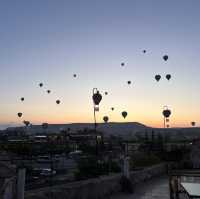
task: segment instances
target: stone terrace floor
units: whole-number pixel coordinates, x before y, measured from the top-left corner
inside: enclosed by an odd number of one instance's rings
[[[168,178],[166,177],[158,177],[160,178],[155,178],[151,180],[144,182],[135,186],[134,189],[134,193],[132,194],[124,194],[122,193],[115,195],[112,196],[111,199],[170,199],[169,193]]]

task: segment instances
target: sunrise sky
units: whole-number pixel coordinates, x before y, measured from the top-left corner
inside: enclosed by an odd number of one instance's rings
[[[103,95],[102,101],[100,105],[100,111],[97,116],[99,123],[104,115],[109,116],[110,121],[121,122],[140,122],[150,126],[159,127],[163,126],[162,110],[164,105],[168,105],[172,112],[170,123],[171,127],[190,126],[190,121],[195,121],[200,126],[200,113],[199,108],[200,100],[200,82],[199,78],[200,72],[199,60],[200,46],[200,11],[200,0],[175,0],[85,0],[25,0],[15,1],[0,1],[0,94],[1,98],[0,107],[0,127],[19,125],[25,119],[36,125],[44,122],[55,123],[88,122],[93,122],[92,88],[97,87]],[[163,75],[158,84],[153,77],[157,74]],[[123,110],[128,111],[128,117],[124,120],[121,116]],[[173,76],[171,81],[167,81],[164,76],[169,73]],[[170,56],[166,63],[161,57],[165,54]],[[38,86],[39,82],[45,83],[43,89]],[[60,106],[55,103],[56,99],[62,100]],[[24,113],[22,118],[17,117],[18,112]],[[46,93],[47,88],[51,90],[51,94]],[[125,62],[125,66],[121,67],[120,62]],[[132,81],[131,85],[126,84],[128,80]],[[21,97],[25,98],[24,102],[19,101]],[[109,109],[115,107],[114,112]],[[72,77],[75,72],[77,77]],[[105,90],[109,95],[104,95]],[[145,54],[141,51],[147,50]]]

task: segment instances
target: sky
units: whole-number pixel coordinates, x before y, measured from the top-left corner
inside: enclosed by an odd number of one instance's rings
[[[0,123],[1,129],[10,126],[21,125],[23,120],[28,120],[33,124],[40,124],[44,122],[53,123],[93,122],[93,112],[92,89],[97,87],[103,96],[100,106],[100,110],[97,114],[97,121],[102,122],[103,115],[109,116],[109,122],[138,122],[155,127],[163,127],[162,109],[167,105],[172,111],[170,122],[170,127],[188,127],[193,120],[200,126],[200,113],[199,109],[200,89],[199,79],[200,69],[199,65],[200,39],[199,9],[200,5],[200,0],[167,0],[97,0],[58,0],[26,0],[14,1],[0,1]],[[157,83],[154,77],[157,73],[163,77]],[[123,119],[121,115],[122,110],[128,112],[127,118]],[[171,81],[165,80],[165,74],[172,74]],[[170,58],[165,62],[162,58],[166,53]],[[62,100],[60,106],[55,103],[56,99]],[[22,118],[17,117],[18,112],[24,113]],[[45,85],[41,88],[37,85],[41,82]],[[51,94],[46,93],[47,88],[51,90]],[[125,63],[124,67],[119,66],[121,62]],[[19,101],[21,97],[25,98],[24,102]],[[130,79],[132,85],[126,84]],[[115,107],[115,111],[111,111],[111,107]],[[75,79],[72,74],[78,74]],[[141,52],[145,49],[146,53]],[[103,94],[107,91],[108,95]]]

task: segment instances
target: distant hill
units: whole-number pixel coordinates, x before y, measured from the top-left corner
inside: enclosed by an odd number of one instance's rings
[[[102,123],[98,123],[97,130],[102,132],[106,135],[104,136],[115,135],[116,135],[124,137],[131,137],[136,133],[142,132],[149,128],[142,124],[135,122],[130,122],[126,123],[106,123],[108,124]],[[32,125],[28,130],[28,134],[34,134],[45,133],[58,133],[63,129],[68,130],[66,129],[70,128],[70,132],[76,133],[78,130],[89,129],[94,129],[94,124],[92,123],[73,123],[71,124],[49,124],[48,129],[46,130],[43,129],[41,125]],[[7,132],[19,129],[20,127],[9,127],[8,129],[7,127]]]
[[[103,132],[104,136],[116,135],[125,138],[129,138],[127,139],[133,138],[136,136],[144,137],[147,134],[150,138],[152,134],[152,131],[154,131],[155,135],[162,134],[163,136],[167,136],[174,140],[181,140],[190,139],[198,137],[200,137],[200,128],[197,127],[193,128],[170,128],[166,129],[160,128],[152,128],[144,125],[140,123],[134,122],[118,123],[120,122],[112,122],[107,124],[103,123],[99,123],[97,129],[99,131]],[[89,129],[94,129],[94,124],[92,123],[74,123],[70,124],[49,124],[48,129],[44,130],[41,125],[33,125],[28,129],[27,133],[30,134],[52,133],[59,133],[62,129],[66,131],[69,127],[71,133],[75,133],[80,130]],[[13,131],[14,130],[24,129],[24,127],[10,127],[5,131],[8,133]]]
[[[168,128],[170,129],[166,128],[167,129],[161,128],[154,128],[155,133],[159,133],[167,135],[171,137],[171,139],[176,140],[176,139],[181,140],[196,138],[200,138],[200,128],[198,127],[191,127],[189,128]]]

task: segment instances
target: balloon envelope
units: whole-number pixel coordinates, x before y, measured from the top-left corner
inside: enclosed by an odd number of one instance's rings
[[[155,75],[156,82],[157,80],[158,82],[161,78],[161,75]]]
[[[123,117],[126,118],[128,114],[126,111],[123,111],[122,114]]]
[[[165,118],[169,118],[171,114],[171,111],[169,109],[165,109],[164,111],[163,109],[163,115]]]
[[[191,122],[191,125],[194,126],[196,125],[196,122]]]
[[[127,85],[128,83],[130,86],[131,82],[132,81],[127,81]]]
[[[168,55],[164,55],[163,57],[164,61],[167,61],[168,59]]]
[[[93,94],[92,99],[93,97],[93,101],[95,105],[99,105],[100,101],[101,103],[102,97],[102,96],[99,92],[98,90],[97,92]]]
[[[76,73],[75,75],[74,73],[73,77],[77,77]]]
[[[23,122],[25,126],[29,126],[31,124],[29,123],[31,122],[27,121],[24,120]]]
[[[21,101],[24,101],[24,97],[23,98],[22,96]]]
[[[105,95],[108,95],[108,92],[105,92]]]
[[[111,110],[114,111],[114,107],[112,107]]]
[[[143,53],[146,53],[146,50],[143,50]]]
[[[56,103],[59,104],[60,104],[60,100],[56,100]]]
[[[43,83],[40,83],[39,86],[42,87],[43,85]]]
[[[103,119],[105,123],[107,123],[109,119],[109,117],[108,116],[104,116]]]
[[[125,63],[123,62],[122,61],[121,66],[125,66]]]
[[[166,77],[167,80],[170,80],[171,79],[171,75],[169,74],[167,74]]]
[[[18,115],[18,117],[22,117],[23,114],[20,112],[16,115]]]

